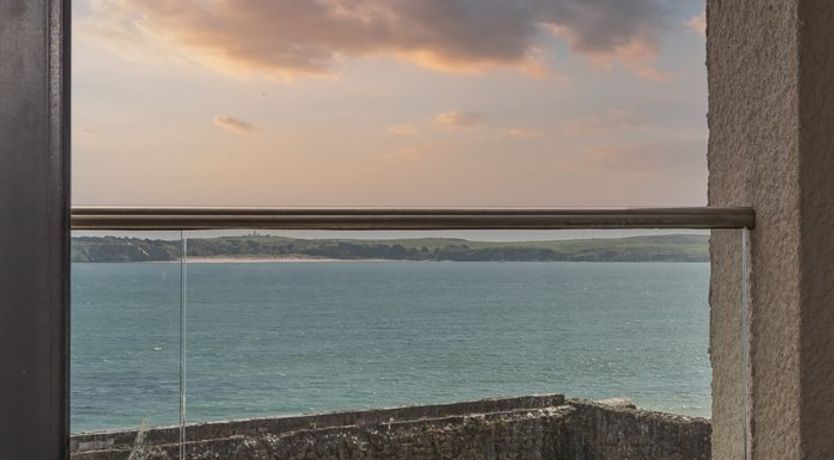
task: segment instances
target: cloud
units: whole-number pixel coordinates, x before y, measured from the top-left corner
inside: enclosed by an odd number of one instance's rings
[[[550,30],[569,42],[571,49],[606,67],[620,65],[642,77],[659,79],[662,75],[651,67],[659,50],[658,31],[664,22],[662,0],[341,0],[180,0],[175,2],[156,0],[111,0],[91,3],[87,23],[110,39],[116,34],[159,39],[180,52],[184,59],[199,61],[213,68],[234,73],[252,73],[281,78],[300,76],[333,76],[338,74],[338,63],[341,58],[392,57],[426,68],[444,72],[481,72],[496,68],[509,68],[537,76],[547,72],[537,40],[543,30]]]
[[[414,125],[410,124],[400,124],[396,125],[388,126],[388,131],[389,133],[401,136],[407,136],[416,134],[418,131],[418,127]]]
[[[258,129],[254,124],[231,117],[223,115],[218,115],[214,117],[214,124],[219,127],[233,132],[239,134],[248,134]]]
[[[481,115],[473,113],[467,113],[455,111],[448,111],[435,114],[432,118],[432,121],[435,126],[451,128],[464,128],[473,126],[481,123],[483,119]]]
[[[705,37],[706,35],[707,22],[706,21],[706,12],[704,12],[691,18],[685,22],[686,27],[687,27],[693,31],[696,32]]]
[[[521,128],[506,128],[502,130],[506,136],[521,139],[528,139],[536,137],[540,134],[533,130]]]
[[[594,135],[631,128],[637,128],[643,125],[629,113],[621,110],[611,109],[602,114],[586,116],[566,122],[561,129],[562,134],[571,136]]]
[[[400,148],[386,155],[386,158],[390,160],[406,160],[410,161],[425,160],[444,158],[448,158],[448,155],[456,150],[456,145],[447,143],[420,143],[422,144],[412,145]]]
[[[667,141],[618,145],[600,145],[589,148],[583,156],[585,166],[596,169],[635,173],[642,175],[659,175],[668,174],[672,177],[695,176],[700,177],[706,170],[706,144],[704,139],[694,140],[671,140]]]

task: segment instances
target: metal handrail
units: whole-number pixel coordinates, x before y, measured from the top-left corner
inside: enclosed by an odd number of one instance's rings
[[[600,209],[571,209],[513,208],[509,209],[471,208],[399,208],[393,209],[369,208],[145,208],[73,207],[71,217],[72,228],[76,230],[196,230],[219,229],[388,230],[533,230],[578,229],[729,229],[754,228],[756,215],[751,208],[724,208],[702,207],[676,208]]]

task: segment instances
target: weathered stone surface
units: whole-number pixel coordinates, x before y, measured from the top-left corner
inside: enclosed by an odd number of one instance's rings
[[[355,460],[409,459],[627,459],[708,459],[710,450],[710,426],[707,420],[635,410],[625,399],[604,404],[581,400],[565,401],[561,395],[481,401],[442,405],[215,423],[189,427],[190,441],[186,444],[187,458],[192,459],[332,459]],[[133,431],[79,435],[72,438],[73,460],[145,459],[178,459],[178,448],[173,429],[158,429],[140,433]]]
[[[574,410],[569,417],[567,426],[573,446],[570,459],[658,459],[681,460],[711,459],[710,439],[711,433],[710,423],[707,419],[689,417],[657,412],[641,411],[622,403],[614,405],[584,400],[572,400],[568,402]]]
[[[357,425],[369,425],[397,420],[409,420],[478,413],[488,413],[515,410],[519,408],[539,409],[564,405],[565,399],[563,395],[553,394],[551,395],[529,396],[515,398],[491,399],[443,404],[389,408],[366,411],[350,411],[287,417],[259,418],[236,420],[232,422],[214,422],[189,425],[187,431],[189,439],[220,439],[235,436],[245,436],[256,437],[266,433],[279,433],[308,428]],[[138,430],[122,430],[120,431],[77,434],[71,438],[70,447],[72,452],[102,449],[131,449],[138,434]],[[179,429],[175,427],[149,429],[143,433],[146,443],[155,445],[176,443],[179,438]]]

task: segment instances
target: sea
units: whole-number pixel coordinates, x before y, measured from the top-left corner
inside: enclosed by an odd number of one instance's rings
[[[710,415],[710,368],[708,356],[708,263],[455,262],[343,261],[339,262],[211,263],[187,264],[183,281],[178,263],[75,263],[72,268],[71,339],[71,432],[82,432],[178,424],[182,368],[184,377],[186,420],[190,423],[241,418],[290,415],[550,393],[587,398],[628,397],[642,408],[706,417]],[[185,307],[185,337],[181,340],[181,308]],[[181,342],[185,342],[185,362],[181,362]]]

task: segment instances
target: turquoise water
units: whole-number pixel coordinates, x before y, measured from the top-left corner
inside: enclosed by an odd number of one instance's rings
[[[710,415],[710,371],[708,357],[708,264],[664,263],[533,263],[377,262],[305,263],[193,264],[188,267],[187,408],[189,422],[244,417],[290,414],[554,392],[581,397],[629,396],[641,407],[694,415]],[[72,276],[72,335],[71,426],[73,432],[177,423],[178,407],[180,271],[177,264],[74,264]]]

